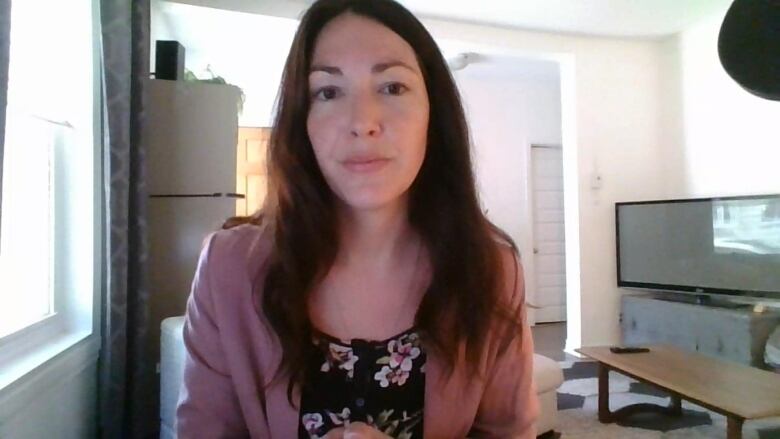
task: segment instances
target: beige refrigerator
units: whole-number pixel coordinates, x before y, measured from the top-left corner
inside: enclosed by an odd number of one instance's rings
[[[205,237],[219,228],[226,219],[236,214],[236,200],[243,198],[243,194],[236,194],[236,151],[238,124],[239,89],[233,86],[192,82],[148,79],[145,89],[145,116],[143,139],[146,148],[146,163],[148,194],[149,291],[151,296],[150,342],[157,363],[159,359],[160,324],[163,319],[184,314],[198,257]]]

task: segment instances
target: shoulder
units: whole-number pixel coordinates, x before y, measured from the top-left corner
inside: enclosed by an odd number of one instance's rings
[[[255,273],[266,263],[270,254],[272,247],[271,231],[267,225],[243,224],[238,226],[213,232],[205,238],[201,255],[201,264],[205,263],[214,277],[237,276],[241,277]]]
[[[504,297],[514,304],[517,300],[517,293],[523,293],[523,271],[520,256],[517,247],[508,234],[501,231],[493,232],[493,240],[495,242],[501,269],[501,277],[503,284]]]
[[[500,228],[494,225],[491,226],[490,235],[501,257],[502,262],[516,264],[519,262],[519,257],[517,245],[509,234]]]

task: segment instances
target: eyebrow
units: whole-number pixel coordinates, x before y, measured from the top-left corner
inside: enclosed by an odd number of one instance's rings
[[[371,70],[372,73],[380,73],[392,67],[403,67],[417,75],[417,71],[407,64],[398,60],[391,61],[379,63],[374,65]],[[335,75],[344,75],[340,68],[333,66],[320,65],[316,64],[311,66],[310,70],[310,74],[319,71]]]

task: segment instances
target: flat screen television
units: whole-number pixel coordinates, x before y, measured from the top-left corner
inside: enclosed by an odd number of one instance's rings
[[[616,203],[618,286],[700,294],[734,295],[780,299],[780,194],[768,195]]]

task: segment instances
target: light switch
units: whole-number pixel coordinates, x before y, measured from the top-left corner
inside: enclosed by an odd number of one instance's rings
[[[591,176],[591,189],[596,190],[597,190],[601,189],[603,181],[602,182],[602,177],[601,175],[597,173],[593,173]]]

